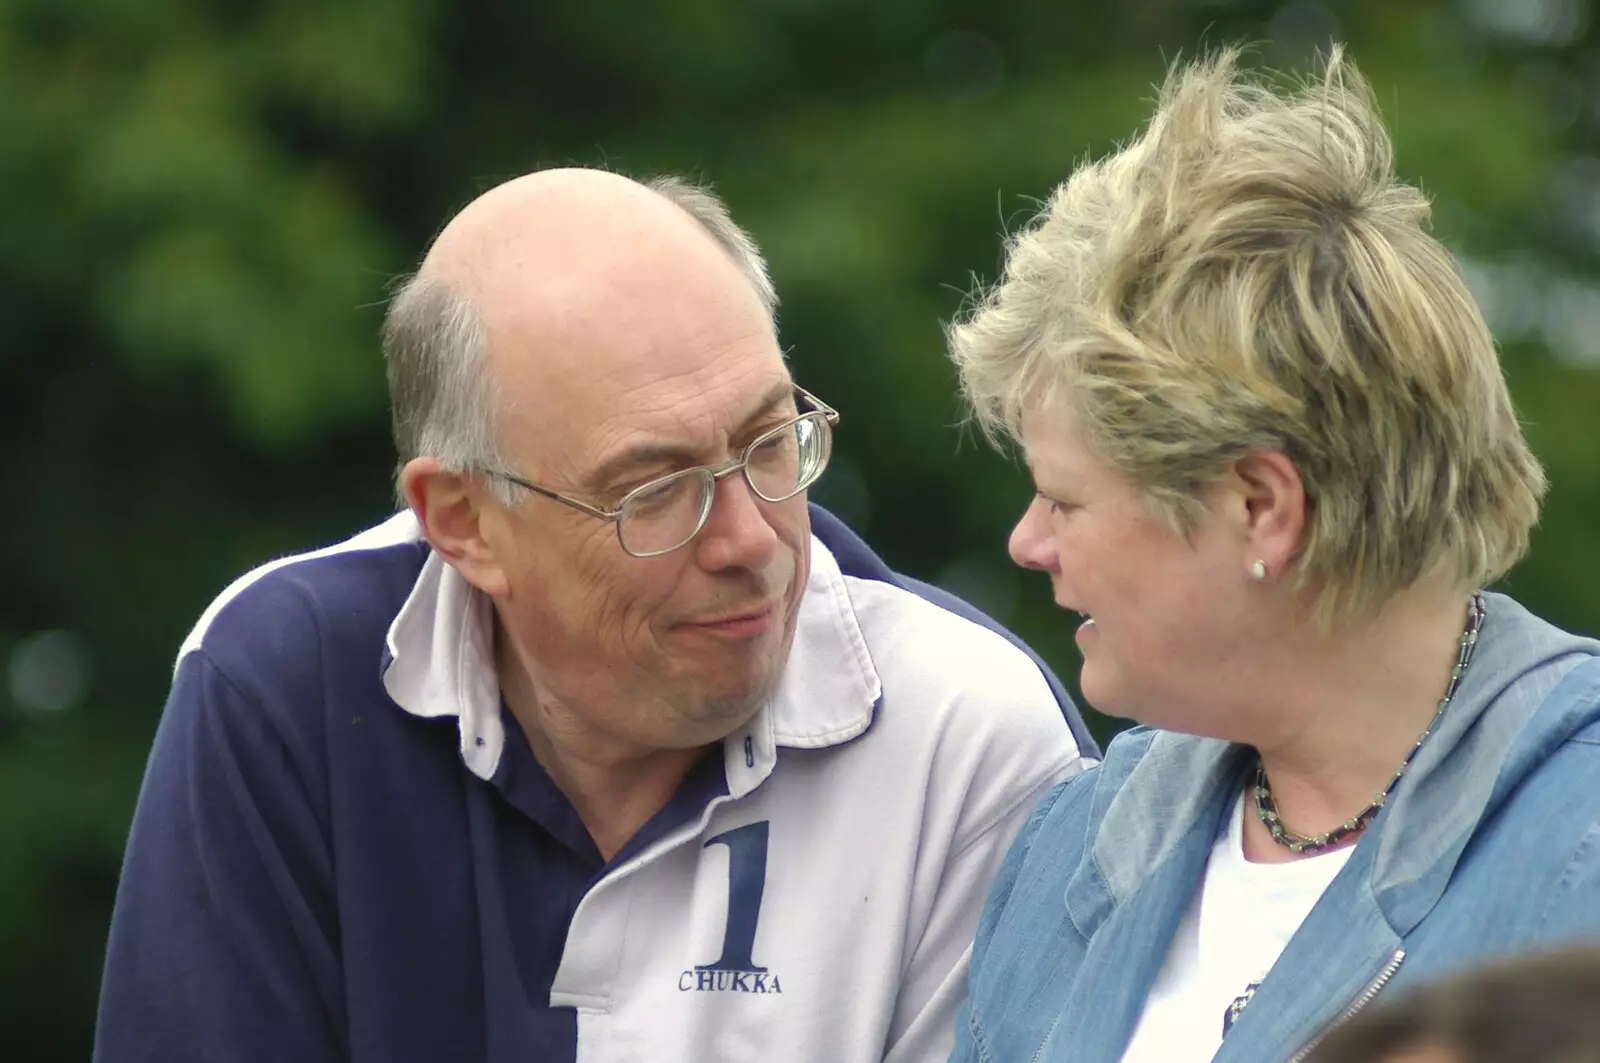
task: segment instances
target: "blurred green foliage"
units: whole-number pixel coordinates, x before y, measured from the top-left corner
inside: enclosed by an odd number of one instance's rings
[[[12,1062],[86,1058],[104,935],[124,833],[177,644],[202,607],[233,575],[268,557],[336,540],[388,512],[390,456],[376,331],[389,278],[409,268],[445,217],[497,180],[544,164],[605,164],[633,174],[683,171],[712,181],[768,251],[783,300],[782,329],[799,379],[845,412],[836,462],[818,493],[901,567],[966,594],[1021,630],[1070,678],[1077,668],[1067,630],[1040,581],[1010,568],[1003,543],[1029,489],[1012,464],[962,430],[940,328],[999,263],[1001,231],[1016,226],[1075,162],[1131,134],[1145,114],[1166,60],[1213,42],[1255,40],[1262,60],[1292,66],[1333,35],[1350,42],[1393,124],[1402,168],[1435,198],[1438,230],[1463,257],[1504,344],[1508,375],[1554,489],[1534,550],[1510,589],[1566,627],[1600,631],[1600,450],[1591,441],[1600,398],[1600,63],[1587,0],[1461,0],[1457,3],[1212,0],[720,0],[537,2],[494,0],[5,0],[0,18],[0,482],[9,501],[0,590],[0,1051]]]

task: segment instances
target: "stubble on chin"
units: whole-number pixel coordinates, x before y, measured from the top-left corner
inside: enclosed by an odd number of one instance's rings
[[[781,682],[788,659],[793,629],[791,619],[778,646],[763,647],[761,661],[752,663],[744,681],[731,689],[711,689],[709,684],[695,684],[680,691],[677,708],[680,717],[704,733],[715,733],[715,739],[720,740],[749,722],[771,701]]]
[[[746,681],[737,689],[714,690],[715,680],[709,677],[702,684],[687,676],[674,697],[676,714],[687,724],[704,734],[715,733],[708,741],[719,741],[748,723],[770,702],[782,681],[798,626],[802,601],[804,597],[808,558],[803,554],[781,579],[774,579],[772,573],[748,573],[750,581],[739,601],[771,597],[774,584],[782,582],[788,592],[775,628],[761,646],[749,649],[760,658],[747,664]]]

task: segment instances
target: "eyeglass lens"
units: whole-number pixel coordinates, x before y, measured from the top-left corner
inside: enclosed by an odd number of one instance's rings
[[[668,552],[690,541],[706,521],[715,495],[715,478],[709,469],[697,468],[673,474],[630,494],[622,504],[617,530],[627,552],[643,556]],[[747,452],[744,474],[752,490],[767,502],[779,502],[792,497],[815,481],[826,465],[829,450],[828,425],[821,414],[809,414],[753,443]]]

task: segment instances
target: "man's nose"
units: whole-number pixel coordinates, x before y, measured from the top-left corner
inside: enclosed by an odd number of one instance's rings
[[[728,568],[762,569],[771,561],[779,541],[766,509],[770,505],[759,500],[742,473],[734,472],[715,481],[711,510],[697,543],[697,552],[702,566],[713,571]]]

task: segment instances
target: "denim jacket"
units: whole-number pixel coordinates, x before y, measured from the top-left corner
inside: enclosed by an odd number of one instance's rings
[[[1285,1063],[1299,1058],[1327,1029],[1376,996],[1488,957],[1555,941],[1600,936],[1600,642],[1568,634],[1538,619],[1507,597],[1490,593],[1476,654],[1448,710],[1345,865],[1291,940],[1224,1040],[1214,1063]],[[1113,740],[1102,764],[1051,790],[1012,845],[982,915],[951,1063],[1117,1063],[1253,760],[1247,746],[1139,727]]]

